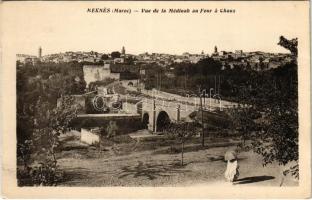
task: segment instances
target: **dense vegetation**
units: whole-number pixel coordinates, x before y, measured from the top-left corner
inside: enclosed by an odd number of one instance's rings
[[[57,161],[55,155],[58,145],[58,136],[64,132],[69,126],[70,121],[75,118],[75,114],[79,108],[73,106],[73,100],[69,97],[64,95],[76,94],[80,94],[84,92],[85,84],[83,77],[82,67],[79,63],[56,64],[41,64],[39,63],[35,65],[17,66],[17,144],[18,166],[21,164],[24,166],[22,170],[18,168],[18,175],[19,185],[53,185],[58,180],[57,171]],[[57,98],[61,98],[60,104],[57,108]],[[39,163],[39,165],[31,166],[29,164]],[[26,183],[22,182],[26,179]]]
[[[244,145],[247,149],[252,149],[263,156],[264,165],[276,161],[280,164],[285,165],[293,161],[297,163],[293,166],[292,166],[290,171],[295,177],[299,177],[298,165],[298,91],[297,68],[297,63],[293,62],[285,65],[273,70],[253,76],[253,79],[247,84],[239,90],[239,98],[241,103],[245,103],[252,106],[234,110],[234,114],[233,121],[238,122],[236,127],[243,133],[244,140],[250,140],[252,144]]]
[[[160,67],[154,66],[153,68],[149,68],[147,75],[141,79],[145,82],[145,89],[156,88],[173,93],[177,93],[184,96],[192,94],[199,95],[200,91],[205,90],[208,95],[211,88],[212,95],[217,94],[223,99],[239,102],[241,101],[240,90],[246,87],[253,87],[252,81],[256,82],[254,78],[261,80],[265,77],[267,77],[271,84],[276,78],[266,76],[266,74],[273,74],[274,69],[263,71],[258,71],[247,68],[241,65],[236,65],[232,68],[228,66],[222,66],[221,62],[218,61],[211,58],[206,58],[195,64],[187,63],[180,63],[169,66],[165,69]],[[287,77],[287,74],[283,75]]]
[[[86,84],[83,77],[82,65],[77,63],[65,63],[63,64],[41,64],[21,66],[17,66],[17,135],[18,141],[22,141],[30,136],[32,132],[30,124],[33,124],[29,120],[33,119],[35,112],[35,107],[38,100],[48,103],[50,109],[56,108],[57,99],[63,95],[80,94],[84,92],[85,86]]]

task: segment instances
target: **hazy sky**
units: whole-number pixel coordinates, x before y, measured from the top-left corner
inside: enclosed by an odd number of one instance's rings
[[[221,50],[232,51],[239,49],[246,51],[289,52],[277,45],[280,34],[290,38],[299,37],[297,32],[300,28],[303,18],[300,10],[305,2],[259,2],[218,2],[187,2],[180,4],[169,2],[115,2],[67,2],[23,2],[24,4],[6,2],[3,12],[6,17],[3,27],[5,38],[9,36],[12,45],[18,46],[18,53],[32,54],[37,55],[38,47],[42,45],[43,55],[53,53],[69,51],[95,51],[108,53],[115,50],[120,50],[124,45],[127,53],[134,53],[153,52],[179,54],[184,52],[199,53],[203,50],[206,53],[211,53],[215,45]],[[235,9],[235,14],[168,14],[152,14],[134,13],[128,14],[106,13],[87,13],[87,8],[98,8],[128,8],[140,10],[144,8],[186,8],[209,9],[222,8]]]

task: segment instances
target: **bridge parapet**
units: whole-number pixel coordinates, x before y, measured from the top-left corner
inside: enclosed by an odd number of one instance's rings
[[[125,104],[126,107],[132,111],[129,113],[140,113],[142,118],[143,123],[146,123],[146,127],[150,130],[157,132],[157,124],[159,124],[159,118],[166,115],[159,115],[161,113],[165,113],[170,121],[179,121],[182,119],[188,119],[189,115],[195,111],[202,109],[213,112],[217,110],[221,110],[229,108],[234,106],[237,104],[230,102],[221,100],[221,98],[217,99],[212,98],[208,98],[207,95],[202,95],[202,97],[194,96],[189,96],[185,97],[177,95],[167,95],[163,92],[152,91],[152,96],[142,93],[143,94],[140,98],[140,106],[133,107],[132,105]]]

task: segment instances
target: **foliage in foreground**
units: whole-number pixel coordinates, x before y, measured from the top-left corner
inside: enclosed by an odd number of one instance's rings
[[[58,136],[64,132],[68,127],[71,119],[75,117],[77,108],[73,107],[73,99],[64,96],[74,94],[83,94],[86,84],[83,78],[82,64],[73,62],[71,63],[62,63],[58,64],[50,63],[40,63],[33,65],[17,66],[17,132],[17,156],[18,162],[17,177],[19,185],[55,185],[59,180],[61,174],[57,167],[57,163],[56,152],[58,151],[59,143]],[[57,98],[63,97],[59,106],[57,108]]]
[[[35,108],[35,115],[33,121],[33,131],[30,139],[18,144],[18,153],[22,159],[23,165],[23,169],[18,169],[17,177],[20,185],[24,185],[21,180],[29,180],[25,184],[32,185],[42,185],[47,186],[56,185],[61,179],[61,173],[58,169],[56,154],[58,152],[59,142],[59,136],[68,130],[71,120],[75,118],[79,107],[73,104],[73,99],[69,97],[63,97],[60,105],[54,109],[50,109],[48,102],[42,102],[41,97],[37,102]]]
[[[289,173],[299,179],[299,170],[298,161],[299,157],[298,144],[298,96],[297,63],[295,59],[293,62],[272,70],[261,73],[239,90],[239,94],[243,104],[248,105],[243,108],[240,107],[233,110],[232,115],[235,129],[242,133],[243,142],[249,139],[250,143],[241,145],[246,149],[253,151],[263,156],[263,166],[277,161],[281,165],[285,165],[292,164],[289,168],[284,171],[284,175]],[[293,48],[288,46],[293,43],[286,45],[287,40],[282,40],[283,45],[289,47],[293,53]],[[297,43],[294,44],[296,49]]]

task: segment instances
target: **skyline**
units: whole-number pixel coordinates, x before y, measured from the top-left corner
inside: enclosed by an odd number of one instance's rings
[[[69,52],[75,52],[73,53],[82,52],[91,52],[91,51],[104,54],[109,54],[114,51],[122,52],[120,51],[122,50],[115,49],[117,50],[107,51],[103,51],[101,52],[97,51],[90,49],[92,50],[83,51],[85,50],[67,50],[62,52],[58,52],[46,54],[44,54],[44,48],[41,46],[40,45],[37,49],[37,54],[19,53],[16,54],[23,54],[33,56],[38,56],[38,51],[40,48],[43,57],[48,55],[64,53]],[[134,54],[136,53],[127,52],[127,47],[125,47],[126,53],[126,54],[133,55],[137,55],[146,53],[151,54],[155,53],[156,54],[162,54],[177,55],[181,55],[185,53],[187,53],[199,55],[203,52],[202,51],[194,52],[190,52],[186,51],[179,54],[172,54],[164,52],[149,52],[145,51],[141,52]],[[221,49],[216,45],[218,49],[218,52],[222,52],[222,51],[226,52],[230,52],[235,53],[235,50],[241,50],[245,53],[254,52],[273,53],[291,54],[289,50],[286,50],[286,52],[273,52],[256,50],[250,51],[245,51],[242,49],[236,49],[231,51],[227,50]],[[211,56],[213,52],[209,53],[208,53],[204,51],[205,56],[206,55],[209,54],[209,56]]]
[[[241,50],[245,52],[259,51],[277,53],[288,53],[290,52],[277,44],[281,35],[289,39],[298,37],[300,46],[300,29],[304,13],[296,12],[303,5],[289,6],[290,2],[281,2],[259,5],[255,2],[250,4],[240,2],[239,6],[234,2],[229,3],[225,2],[197,2],[195,7],[191,2],[176,5],[169,2],[140,2],[140,4],[129,2],[126,6],[132,9],[145,8],[160,8],[167,4],[169,8],[187,8],[191,7],[204,8],[224,7],[236,10],[235,14],[212,14],[208,15],[198,14],[145,14],[141,13],[123,14],[91,14],[86,12],[87,8],[100,7],[117,7],[123,4],[117,2],[67,3],[62,2],[62,7],[57,3],[50,4],[43,2],[25,2],[24,6],[12,3],[2,10],[7,19],[3,24],[4,29],[8,31],[3,33],[3,40],[14,38],[13,43],[6,45],[18,47],[18,53],[25,54],[37,55],[39,46],[43,48],[43,55],[69,51],[92,51],[109,53],[113,51],[120,51],[122,46],[126,46],[126,52],[132,54],[138,54],[146,52],[165,53],[178,55],[187,52],[194,54],[203,52],[211,54],[215,45],[220,50],[230,51]],[[9,15],[10,9],[14,8],[21,15]],[[262,15],[274,15],[274,19]],[[13,22],[16,26],[10,26]]]

